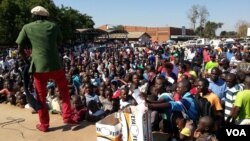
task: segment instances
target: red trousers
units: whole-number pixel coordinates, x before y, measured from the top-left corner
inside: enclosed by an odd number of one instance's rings
[[[48,79],[52,79],[55,80],[57,87],[58,87],[62,102],[62,114],[63,120],[66,120],[70,118],[71,114],[70,95],[69,96],[68,83],[65,74],[64,70],[62,69],[58,70],[55,70],[57,71],[38,73],[34,73],[34,80],[35,88],[37,96],[38,101],[42,104],[42,109],[38,110],[38,113],[41,126],[47,128],[49,127],[49,115],[48,106],[46,105],[47,89],[47,83]]]

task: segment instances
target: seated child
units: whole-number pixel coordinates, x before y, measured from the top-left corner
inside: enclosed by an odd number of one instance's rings
[[[214,126],[215,128],[214,122],[212,118],[208,116],[205,116],[201,118],[200,119],[198,123],[197,128],[194,133],[194,138],[196,138],[196,141],[218,141],[218,140],[215,135],[214,133],[213,135]]]
[[[58,87],[55,88],[55,93],[53,99],[52,97],[51,101],[50,105],[51,103],[50,112],[53,114],[61,114],[61,108],[62,110],[61,105],[61,101],[62,103],[61,99]]]
[[[8,94],[7,97],[7,104],[14,105],[16,105],[16,96],[13,94]]]
[[[105,90],[105,99],[101,102],[103,103],[101,103],[103,108],[102,108],[107,114],[112,113],[113,109],[113,103],[112,96],[113,94],[112,89],[109,88]]]
[[[195,128],[194,122],[187,117],[187,115],[186,115],[181,112],[179,112],[173,111],[171,118],[172,122],[172,126],[173,125],[178,128],[179,132],[177,137],[176,135],[177,140],[180,139],[178,140],[187,141],[191,141],[193,140],[193,136]]]
[[[87,106],[86,102],[85,91],[85,86],[83,83],[80,87],[80,95],[79,95],[84,106],[86,107]]]
[[[122,109],[130,105],[137,105],[137,103],[133,96],[131,95],[129,95],[129,91],[128,87],[125,87],[121,89],[120,104],[120,109]]]
[[[101,109],[100,110],[101,105],[98,95],[96,95],[93,91],[93,86],[90,84],[85,84],[84,88],[84,92],[83,92],[85,96],[87,108],[88,110],[88,120],[94,122],[98,121],[99,120],[103,117],[105,116],[105,111]]]
[[[53,84],[52,86],[52,83],[48,83],[47,85],[47,89],[48,93],[46,98],[46,102],[48,105],[49,109],[51,109],[52,98],[53,99],[56,97],[55,92],[55,85]]]
[[[0,103],[5,102],[7,102],[7,95],[12,94],[13,94],[13,85],[11,81],[5,81],[4,84],[4,88],[0,90]]]
[[[7,100],[7,96],[5,95],[0,94],[0,103],[6,102]]]
[[[87,117],[86,117],[88,121],[93,122],[95,122],[101,119],[106,116],[106,115],[105,111],[99,108],[99,105],[96,101],[92,100],[88,103],[87,107],[88,111],[87,113]]]
[[[105,98],[105,94],[104,89],[105,89],[104,85],[100,85],[102,86],[99,86],[99,90],[98,91],[99,95],[99,99],[102,104],[103,102],[103,101]]]
[[[16,106],[21,108],[25,108],[25,107],[27,103],[26,99],[26,95],[25,95],[22,93],[18,93],[16,96]]]
[[[74,121],[80,122],[81,121],[85,119],[87,112],[87,108],[85,107],[84,106],[79,95],[72,95],[72,105],[73,117],[72,117]]]
[[[98,106],[100,103],[100,101],[98,95],[95,94],[93,90],[93,85],[91,84],[85,84],[84,88],[84,92],[83,92],[86,99],[86,105],[90,105],[89,104],[90,101],[94,101],[97,102]]]

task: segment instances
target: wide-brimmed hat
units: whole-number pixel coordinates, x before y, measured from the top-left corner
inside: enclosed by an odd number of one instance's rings
[[[43,7],[41,6],[38,6],[34,7],[31,11],[31,12],[33,15],[44,16],[49,16],[49,12]]]

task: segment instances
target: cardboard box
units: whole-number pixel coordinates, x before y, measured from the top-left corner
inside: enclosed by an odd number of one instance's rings
[[[103,119],[99,121],[96,123],[96,127],[97,141],[121,141],[121,124],[118,118],[117,117],[117,113],[112,113],[114,114],[109,115]]]
[[[135,106],[131,106],[121,112],[120,114],[120,118],[122,125],[122,140],[125,141],[153,141],[151,126],[151,119],[150,115],[148,111],[144,111],[140,110],[140,107]]]

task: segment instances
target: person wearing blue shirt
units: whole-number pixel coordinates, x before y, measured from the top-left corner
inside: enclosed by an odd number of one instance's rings
[[[162,122],[163,126],[162,131],[170,134],[174,131],[173,130],[170,119],[171,115],[171,109],[167,107],[169,107],[169,102],[174,100],[172,98],[170,93],[166,93],[167,80],[164,78],[166,77],[158,76],[155,81],[155,83],[154,87],[157,94],[160,94],[157,101],[153,101],[147,100],[145,101],[148,102],[148,106],[151,112],[151,119],[153,120],[152,125],[153,123],[152,127],[155,129],[158,125],[154,125],[156,124],[160,123],[159,122],[157,118],[158,113],[161,113],[162,117]],[[153,116],[152,114],[153,112]]]
[[[223,80],[219,78],[220,72],[219,68],[218,67],[214,67],[211,71],[211,75],[209,79],[208,78],[209,84],[209,89],[219,97],[222,102],[225,100],[225,93],[227,89],[227,87],[225,81],[223,81]]]
[[[169,55],[167,53],[163,53],[161,56],[162,59],[167,60],[169,59]]]
[[[93,91],[93,86],[90,82],[89,84],[87,84],[84,86],[85,92],[84,94],[86,99],[86,105],[88,106],[90,101],[95,101],[99,106],[100,102],[98,95],[96,95]]]
[[[153,55],[152,51],[149,51],[148,61],[152,64],[154,64],[156,60],[156,58],[154,54]]]
[[[198,119],[198,115],[197,108],[195,104],[194,97],[190,94],[191,84],[188,79],[183,79],[179,84],[178,82],[177,91],[178,94],[182,95],[182,99],[179,101],[172,101],[169,97],[168,95],[162,95],[165,96],[161,98],[162,100],[161,102],[160,99],[156,102],[146,101],[148,104],[148,108],[151,109],[162,109],[167,108],[171,111],[174,111],[185,112],[190,119],[194,121],[197,121]]]
[[[227,51],[226,56],[226,58],[230,61],[234,55],[233,51],[231,50],[233,49],[229,49],[229,51]]]
[[[80,87],[82,84],[82,82],[79,74],[79,70],[76,66],[73,70],[72,78],[73,82],[73,86],[74,86],[78,95],[80,94]]]
[[[179,84],[178,82],[177,89],[177,94],[178,92],[181,96],[182,94],[182,99],[178,102],[170,104],[173,106],[171,107],[180,107],[175,104],[180,104],[182,107],[184,111],[187,115],[188,117],[194,121],[196,121],[198,120],[198,116],[197,107],[196,107],[193,95],[191,95],[190,91],[192,86],[189,80],[187,79],[182,80]],[[174,110],[176,109],[171,108]]]

